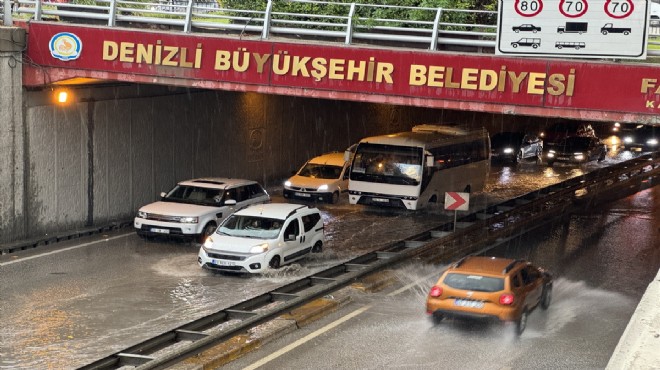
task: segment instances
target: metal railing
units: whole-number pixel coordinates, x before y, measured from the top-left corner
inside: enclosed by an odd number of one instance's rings
[[[0,0],[4,5],[1,9],[12,9],[7,13],[10,25],[15,19],[95,24],[106,26],[149,26],[179,30],[186,33],[197,32],[230,33],[267,39],[271,37],[291,37],[349,44],[366,43],[437,50],[441,48],[463,47],[471,51],[480,51],[485,47],[494,50],[496,39],[497,12],[471,10],[395,6],[301,0],[290,0],[286,3],[301,3],[315,5],[315,14],[280,11],[273,0],[269,0],[265,8],[258,10],[223,8],[216,1],[200,0],[162,0],[158,1],[96,0],[93,5],[71,3],[66,0]],[[389,14],[400,14],[398,19]]]
[[[315,13],[300,13],[280,11],[275,1],[269,0],[263,10],[237,9],[224,7],[216,0],[156,0],[152,1],[126,0],[95,0],[93,5],[71,3],[67,0],[0,0],[0,12],[4,25],[12,25],[15,20],[30,20],[93,24],[114,27],[148,27],[182,31],[186,33],[198,32],[228,34],[265,39],[273,37],[304,39],[316,41],[342,42],[347,45],[358,44],[373,44],[397,47],[488,53],[492,54],[496,45],[497,11],[489,11],[396,6],[304,0],[287,0],[286,3],[296,3],[314,5]],[[660,56],[660,35],[660,22],[651,22],[649,29],[649,48],[647,54],[651,56]],[[396,18],[389,15],[398,14]]]

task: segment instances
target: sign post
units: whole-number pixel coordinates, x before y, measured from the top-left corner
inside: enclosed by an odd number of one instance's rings
[[[445,192],[445,199],[444,204],[446,210],[454,210],[454,220],[453,225],[454,229],[454,233],[456,229],[457,215],[457,211],[469,211],[469,193],[459,192]]]

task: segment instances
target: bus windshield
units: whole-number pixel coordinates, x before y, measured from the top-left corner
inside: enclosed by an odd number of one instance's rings
[[[354,158],[353,165],[350,177],[351,180],[393,184],[414,185],[416,186],[420,184],[422,177],[422,149],[418,147],[411,147],[361,143],[357,148]]]

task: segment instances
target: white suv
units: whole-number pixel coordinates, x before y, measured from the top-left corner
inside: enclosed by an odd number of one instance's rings
[[[274,269],[297,260],[310,253],[321,253],[325,239],[323,222],[319,209],[304,205],[283,203],[271,203],[260,205],[252,205],[229,216],[206,241],[199,250],[198,262],[201,267],[210,270],[239,273],[258,273],[270,269]]]
[[[221,178],[201,178],[180,182],[171,190],[167,193],[161,193],[161,200],[144,206],[140,208],[134,220],[134,227],[138,235],[142,237],[157,235],[163,235],[179,237],[195,237],[201,243],[212,233],[220,222],[228,216],[238,210],[252,204],[269,202],[270,198],[268,194],[259,183],[250,180]]]
[[[302,166],[298,172],[284,183],[283,194],[285,198],[295,198],[318,201],[324,201],[330,203],[336,203],[339,199],[340,193],[348,191],[348,168],[349,164],[345,159],[344,153],[336,152],[319,156],[311,159]]]

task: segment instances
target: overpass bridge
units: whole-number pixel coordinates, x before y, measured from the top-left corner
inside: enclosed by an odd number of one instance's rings
[[[660,106],[660,70],[652,63],[548,58],[527,58],[495,55],[498,12],[295,1],[289,3],[318,6],[316,12],[281,12],[271,0],[263,10],[221,9],[216,3],[186,2],[138,2],[126,0],[96,0],[93,5],[32,0],[1,1],[0,56],[0,191],[0,242],[8,242],[111,223],[133,217],[137,209],[182,179],[207,176],[251,178],[272,186],[313,155],[346,148],[363,137],[407,130],[417,123],[461,123],[479,125],[498,130],[548,124],[561,118],[609,122],[632,122],[657,125]],[[65,86],[76,95],[67,106],[52,101],[52,93]],[[331,6],[345,9],[345,16],[322,13]],[[399,17],[406,12],[415,12],[420,17]]]
[[[5,23],[15,23],[28,31],[25,55],[29,63],[23,65],[23,85],[29,89],[84,79],[183,86],[207,89],[250,91],[272,94],[521,115],[656,124],[660,101],[660,85],[657,66],[649,63],[508,57],[494,55],[499,12],[299,1],[300,5],[316,5],[316,12],[286,13],[275,9],[271,0],[263,10],[219,8],[216,2],[136,2],[125,0],[101,0],[92,5],[31,0],[20,0],[3,6]],[[340,7],[345,16],[330,15],[328,9]],[[53,45],[70,50],[53,52]],[[414,19],[399,14],[416,14]],[[651,48],[649,55],[660,54]]]

